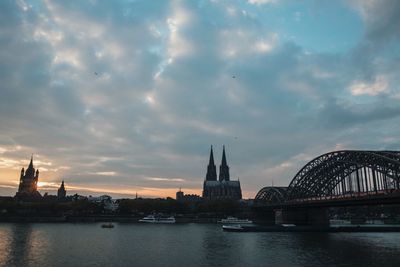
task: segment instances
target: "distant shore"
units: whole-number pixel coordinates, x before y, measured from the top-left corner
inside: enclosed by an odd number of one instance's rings
[[[80,222],[107,222],[136,223],[143,217],[123,216],[118,216],[108,215],[101,216],[97,215],[95,216],[12,216],[0,217],[0,222],[8,222],[17,223],[21,222],[34,223],[58,223],[69,222],[73,223]],[[176,218],[176,223],[216,223],[220,218],[188,218],[184,217],[182,218]]]

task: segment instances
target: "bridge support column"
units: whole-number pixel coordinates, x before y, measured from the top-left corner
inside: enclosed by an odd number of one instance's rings
[[[264,211],[256,217],[257,222],[262,223],[260,224],[273,225],[275,224],[275,214],[273,210],[267,210],[269,211]]]
[[[252,210],[253,212],[253,216],[254,216],[257,223],[269,225],[274,225],[275,223],[275,211],[270,208],[266,208],[258,206],[254,206]]]
[[[275,210],[275,224],[286,224],[307,225],[324,226],[328,226],[329,224],[328,210],[325,208],[305,208],[303,209],[287,209]]]

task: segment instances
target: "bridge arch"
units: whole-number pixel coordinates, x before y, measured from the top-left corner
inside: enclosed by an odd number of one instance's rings
[[[257,194],[255,198],[256,201],[261,201],[266,202],[270,204],[277,204],[282,203],[285,201],[286,197],[286,193],[287,187],[276,187],[270,186],[272,187],[265,187],[260,190]]]
[[[312,198],[352,194],[375,194],[400,189],[400,151],[370,151],[348,150],[340,150],[327,153],[317,157],[306,164],[295,176],[287,189],[285,201],[289,201]]]

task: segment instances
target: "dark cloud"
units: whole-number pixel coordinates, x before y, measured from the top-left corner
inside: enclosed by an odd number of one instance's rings
[[[400,33],[400,2],[395,0],[374,1],[349,0],[352,5],[359,13],[364,21],[365,29],[364,39],[352,50],[350,57],[353,61],[354,68],[353,72],[356,77],[368,80],[373,80],[377,75],[391,71],[393,67],[398,65],[400,47],[399,43]]]
[[[345,102],[341,102],[336,99],[332,99],[323,106],[319,113],[319,118],[323,127],[329,128],[331,127],[336,128],[342,128],[353,127],[359,124],[364,124],[377,121],[382,121],[394,119],[400,116],[400,108],[397,101],[392,101],[384,98],[375,102],[367,104],[357,104]]]
[[[372,41],[385,42],[400,38],[400,5],[399,1],[393,0],[386,0],[382,1],[355,1],[358,8],[363,16],[366,23],[366,37]]]

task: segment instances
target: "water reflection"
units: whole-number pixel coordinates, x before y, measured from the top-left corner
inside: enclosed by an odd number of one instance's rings
[[[7,266],[22,266],[30,261],[29,256],[31,252],[32,244],[31,245],[32,233],[33,230],[30,224],[22,224],[17,223],[12,225],[10,229],[8,238],[9,243],[6,247],[6,254],[5,258],[3,262],[5,262]]]
[[[165,226],[161,225],[117,224],[114,229],[102,229],[99,224],[0,224],[0,265],[9,266],[194,266],[367,266],[400,266],[400,233],[384,233],[380,234],[366,233],[224,233],[219,225],[185,224]]]
[[[389,242],[386,247],[385,242],[392,237],[388,233],[384,233],[385,239],[380,241],[375,240],[374,234],[368,233],[351,234],[347,233],[290,233],[288,234],[282,234],[281,238],[289,242],[281,250],[291,251],[290,255],[298,265],[303,266],[394,266],[400,266],[400,258],[397,256],[400,251],[398,246],[394,246]],[[399,241],[400,235],[394,232],[395,240]]]
[[[202,249],[203,258],[208,261],[209,259],[213,259],[218,256],[218,250],[220,250],[222,245],[223,246],[224,246],[227,240],[223,240],[220,235],[211,229],[205,229],[201,235]]]
[[[0,224],[0,263],[6,264],[7,260],[9,257],[9,255],[11,247],[11,239],[12,235],[11,232],[11,228],[7,227],[4,227],[4,226]]]

